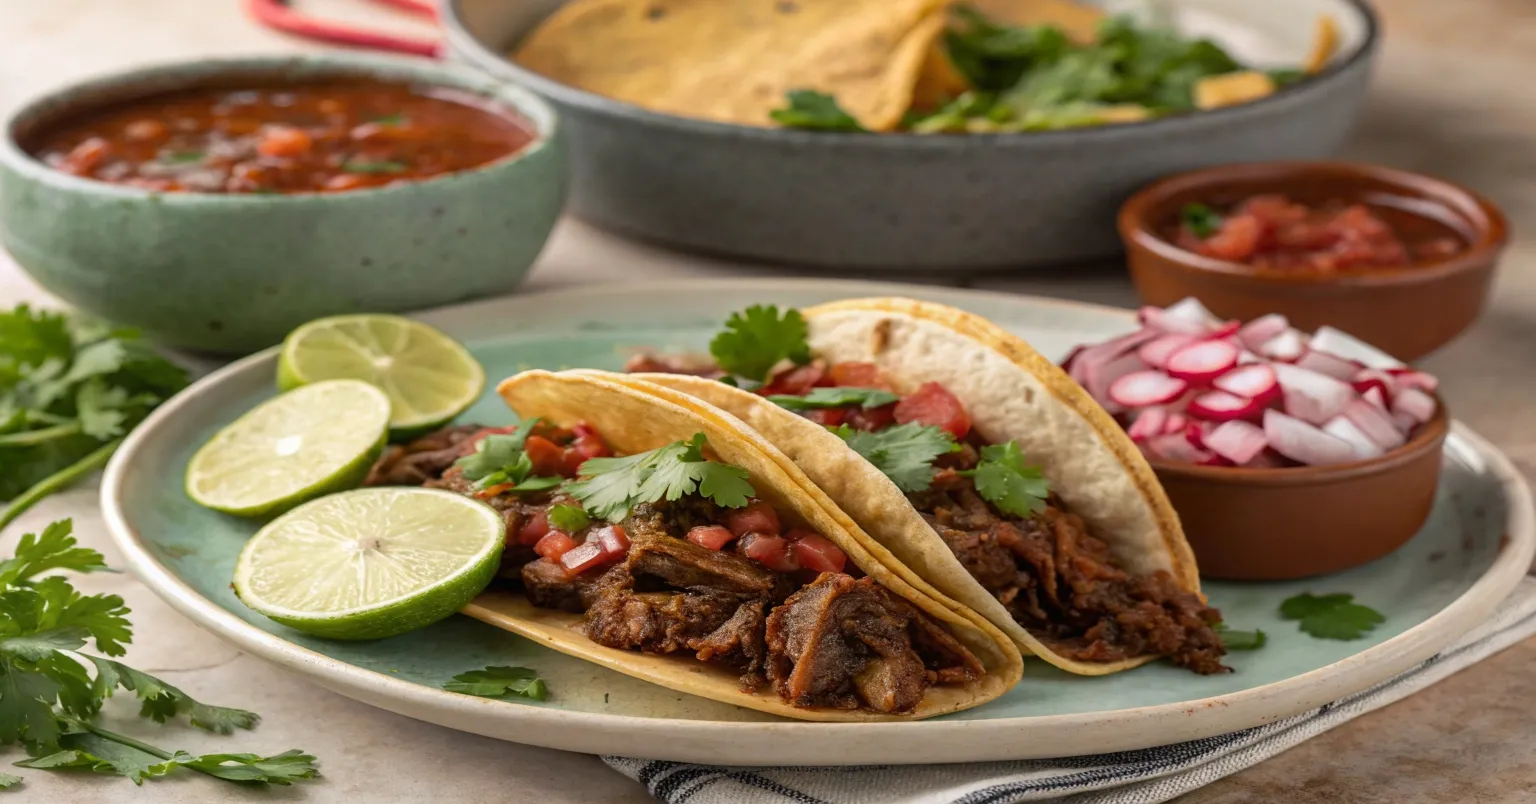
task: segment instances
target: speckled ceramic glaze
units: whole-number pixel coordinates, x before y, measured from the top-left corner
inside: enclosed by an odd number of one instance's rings
[[[20,265],[43,286],[72,304],[118,322],[140,327],[153,338],[178,346],[223,353],[246,353],[278,342],[292,327],[316,317],[343,312],[411,310],[508,291],[519,284],[547,238],[564,202],[566,171],[563,135],[549,106],[531,93],[471,73],[417,60],[327,55],[200,61],[149,68],[71,86],[26,105],[11,118],[0,141],[0,241]],[[519,154],[471,171],[384,188],[333,194],[261,195],[158,193],[70,176],[53,170],[23,152],[16,143],[30,130],[94,105],[180,88],[237,81],[337,76],[360,75],[470,91],[518,114],[536,130],[537,138]]]
[[[1071,676],[1032,659],[1015,689],[980,707],[923,722],[863,724],[797,723],[663,689],[553,651],[461,616],[404,636],[365,644],[314,639],[265,619],[242,606],[228,587],[238,551],[259,525],[198,508],[183,493],[180,480],[189,456],[210,434],[273,394],[274,353],[268,351],[218,371],[165,405],[132,435],[107,470],[101,494],[105,518],[132,571],[180,612],[236,646],[359,700],[452,728],[566,750],[725,764],[813,764],[932,763],[1046,757],[1136,749],[1220,734],[1277,720],[1363,689],[1419,663],[1484,619],[1525,574],[1536,546],[1529,493],[1507,458],[1459,424],[1448,439],[1434,508],[1420,533],[1391,555],[1350,571],[1305,581],[1252,584],[1209,582],[1203,588],[1233,627],[1265,629],[1268,647],[1228,657],[1236,673],[1203,677],[1161,663],[1102,678]],[[1047,356],[1136,327],[1129,312],[1022,297],[903,286],[840,282],[692,280],[511,297],[435,312],[422,318],[465,340],[493,379],[530,367],[621,367],[627,349],[643,345],[701,349],[729,312],[760,301],[802,306],[841,297],[894,294],[923,297],[973,310],[1028,338]],[[1277,616],[1281,600],[1303,592],[1349,592],[1386,615],[1386,622],[1363,640],[1348,642],[1313,639]],[[547,680],[552,697],[544,703],[491,701],[447,693],[440,686],[453,675],[490,664],[534,667]],[[504,404],[490,392],[463,419],[501,426],[514,420]]]
[[[856,135],[733,126],[663,115],[568,87],[521,68],[504,58],[516,43],[565,0],[442,0],[443,17],[452,53],[491,74],[530,88],[554,102],[569,127],[573,154],[572,211],[602,226],[691,249],[765,260],[849,268],[959,271],[1050,263],[1118,252],[1114,210],[1134,189],[1169,173],[1228,162],[1321,157],[1338,149],[1356,117],[1377,43],[1377,23],[1365,0],[1193,0],[1109,4],[1116,10],[1151,5],[1167,7],[1180,29],[1213,37],[1249,63],[1296,66],[1305,58],[1318,14],[1328,13],[1340,24],[1341,47],[1325,72],[1257,103],[1143,123],[1054,132],[970,136]]]

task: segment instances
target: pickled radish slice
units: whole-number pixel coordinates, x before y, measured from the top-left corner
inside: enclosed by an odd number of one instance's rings
[[[1378,457],[1384,454],[1384,450],[1372,440],[1356,425],[1345,416],[1338,416],[1326,423],[1323,427],[1323,431],[1342,439],[1349,443],[1354,447],[1357,457],[1363,460]]]
[[[1265,406],[1281,397],[1281,390],[1275,370],[1269,364],[1258,363],[1242,365],[1214,380],[1212,384],[1214,388],[1242,397],[1249,398]]]
[[[1234,420],[1219,424],[1202,438],[1203,446],[1208,450],[1238,465],[1247,464],[1261,454],[1268,446],[1267,438],[1263,429],[1249,422]]]
[[[1396,423],[1388,412],[1382,408],[1363,400],[1355,400],[1344,410],[1344,416],[1361,430],[1371,441],[1384,450],[1391,450],[1403,445],[1407,439],[1398,429]]]
[[[1142,411],[1135,419],[1127,430],[1128,435],[1135,441],[1143,441],[1149,438],[1163,434],[1168,415],[1166,409],[1159,407],[1149,407]]]
[[[1312,348],[1327,352],[1340,357],[1357,362],[1369,368],[1381,369],[1404,368],[1404,364],[1394,357],[1340,330],[1327,326],[1317,328],[1311,342]]]
[[[1194,341],[1196,336],[1177,333],[1171,333],[1159,337],[1141,346],[1138,352],[1139,358],[1150,367],[1161,369],[1165,368],[1168,360],[1172,353]]]
[[[1263,428],[1269,446],[1286,457],[1303,464],[1313,466],[1346,463],[1356,459],[1356,452],[1351,444],[1308,423],[1275,410],[1269,410],[1264,413]]]
[[[1155,370],[1143,370],[1127,374],[1114,381],[1109,388],[1108,395],[1109,399],[1117,404],[1132,408],[1163,404],[1178,398],[1188,389],[1188,383]]]
[[[1353,362],[1324,351],[1320,351],[1314,347],[1310,349],[1295,362],[1296,366],[1347,382],[1353,382],[1361,368]]]
[[[1401,391],[1392,399],[1391,410],[1394,416],[1403,415],[1409,416],[1417,423],[1422,424],[1434,417],[1438,405],[1433,396],[1415,388],[1409,388]]]
[[[1307,347],[1307,341],[1301,333],[1295,330],[1286,330],[1258,347],[1257,352],[1261,355],[1270,359],[1289,362],[1300,358]]]
[[[1235,367],[1240,349],[1228,341],[1216,340],[1195,341],[1171,353],[1167,359],[1166,370],[1170,376],[1198,385],[1205,385]]]
[[[1241,419],[1258,420],[1265,407],[1254,400],[1221,391],[1211,391],[1199,395],[1190,400],[1187,409],[1190,415],[1209,421],[1220,422]]]
[[[1248,322],[1238,330],[1237,336],[1249,350],[1257,349],[1275,337],[1290,329],[1288,320],[1281,314],[1269,314]]]
[[[1345,407],[1357,398],[1352,386],[1338,379],[1284,363],[1278,363],[1273,366],[1283,394],[1285,412],[1305,422],[1319,426],[1343,412]]]

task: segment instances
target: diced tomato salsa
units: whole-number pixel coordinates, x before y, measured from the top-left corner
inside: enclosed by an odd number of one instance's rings
[[[857,405],[841,407],[808,409],[800,412],[802,416],[824,426],[846,425],[856,430],[877,431],[896,424],[914,423],[943,429],[962,440],[970,433],[972,422],[962,403],[940,383],[930,382],[924,384],[915,392],[894,403],[867,409]],[[865,362],[841,362],[824,369],[816,363],[791,369],[774,377],[758,392],[765,395],[783,394],[804,395],[814,386],[870,388],[893,391],[894,386],[877,365]],[[817,381],[806,385],[802,380],[813,375]]]
[[[1332,201],[1310,206],[1278,194],[1260,194],[1244,199],[1222,214],[1198,204],[1187,205],[1172,239],[1178,247],[1215,259],[1266,268],[1328,272],[1359,268],[1397,266],[1443,259],[1464,250],[1468,244],[1449,224],[1393,206]]]

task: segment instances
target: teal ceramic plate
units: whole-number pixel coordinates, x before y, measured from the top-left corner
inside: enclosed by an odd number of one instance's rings
[[[274,393],[275,353],[266,351],[211,374],[156,412],[127,442],[107,471],[102,494],[106,518],[134,573],[183,614],[238,647],[364,702],[449,727],[514,741],[577,751],[732,764],[934,763],[1045,757],[1143,748],[1238,730],[1277,720],[1368,687],[1422,661],[1487,616],[1530,566],[1536,535],[1529,494],[1503,455],[1459,424],[1450,440],[1436,506],[1425,528],[1406,546],[1383,560],[1336,576],[1299,583],[1209,583],[1205,589],[1235,627],[1263,629],[1271,636],[1267,648],[1231,656],[1232,674],[1205,678],[1160,664],[1102,678],[1073,677],[1031,659],[1020,685],[993,703],[945,717],[911,723],[825,724],[792,722],[656,687],[544,649],[461,615],[420,632],[374,643],[329,642],[304,636],[245,610],[228,588],[237,553],[256,525],[201,509],[183,495],[181,477],[191,453],[213,432]],[[758,302],[800,305],[858,295],[907,294],[966,307],[1015,330],[1054,358],[1078,342],[1098,340],[1136,326],[1125,311],[1018,296],[863,283],[764,280],[662,283],[513,297],[433,312],[421,317],[464,340],[495,378],[531,367],[621,367],[628,347],[651,345],[702,348],[727,312]],[[1313,639],[1277,617],[1279,601],[1303,591],[1352,593],[1388,618],[1368,639],[1346,642]],[[545,703],[514,703],[468,697],[440,690],[450,676],[490,664],[531,666],[547,680],[553,696]],[[513,415],[490,392],[465,418],[490,424],[510,423]]]

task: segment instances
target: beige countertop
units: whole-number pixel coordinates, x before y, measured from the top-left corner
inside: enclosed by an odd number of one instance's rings
[[[1517,233],[1486,315],[1468,334],[1428,360],[1455,415],[1508,452],[1528,478],[1536,477],[1536,260],[1536,195],[1536,25],[1525,0],[1381,0],[1388,34],[1365,117],[1347,156],[1436,173],[1477,188],[1504,206]],[[153,800],[158,802],[267,801],[641,802],[648,799],[640,788],[590,757],[494,741],[406,719],[341,697],[245,655],[192,626],[129,575],[88,577],[80,586],[122,595],[134,611],[137,638],[126,659],[208,701],[251,708],[265,717],[257,731],[228,738],[137,725],[127,704],[108,707],[114,724],[187,749],[275,752],[299,746],[321,757],[324,782],[281,790],[243,790],[186,773],[139,791],[123,780],[28,771],[24,797],[38,801]],[[1181,804],[1244,802],[1333,802],[1411,804],[1536,801],[1536,728],[1529,713],[1536,696],[1536,640],[1530,640],[1423,692],[1180,799]],[[0,115],[35,92],[87,75],[169,58],[270,51],[305,47],[254,27],[239,14],[236,0],[0,0]],[[775,272],[665,253],[568,221],[562,224],[529,281],[537,288],[628,278]],[[1094,270],[939,281],[1007,292],[1037,293],[1126,306],[1136,301],[1121,270],[1108,266]],[[84,542],[116,558],[101,525],[93,488],[81,488],[47,501],[9,529],[3,545],[57,517],[73,516]],[[304,0],[307,11],[410,28],[394,16],[351,0]],[[0,304],[52,301],[0,253]]]

